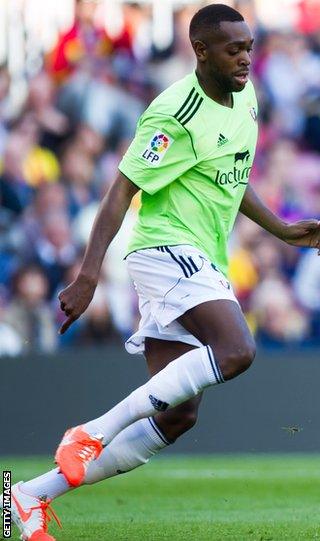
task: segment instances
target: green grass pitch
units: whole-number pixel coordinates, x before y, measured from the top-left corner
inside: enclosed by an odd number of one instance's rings
[[[195,456],[189,457],[170,457],[156,458],[147,465],[128,474],[91,486],[83,487],[56,500],[54,507],[63,524],[62,530],[50,522],[50,532],[60,541],[161,541],[165,540],[188,541],[230,540],[241,541],[270,541],[320,539],[320,457],[316,455],[234,456]],[[2,469],[12,469],[14,482],[22,479],[26,480],[45,471],[51,464],[48,460],[40,458],[26,459],[25,458],[0,459]],[[14,529],[12,539],[19,539],[18,532]]]

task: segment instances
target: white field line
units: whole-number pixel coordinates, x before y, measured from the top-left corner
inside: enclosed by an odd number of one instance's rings
[[[299,470],[283,470],[257,471],[245,469],[232,470],[224,469],[198,469],[155,469],[144,469],[144,475],[147,475],[151,477],[174,479],[193,479],[197,480],[202,479],[255,479],[259,480],[263,479],[268,480],[295,479],[299,478],[301,479],[320,480],[320,471],[316,469],[313,471],[301,469]]]

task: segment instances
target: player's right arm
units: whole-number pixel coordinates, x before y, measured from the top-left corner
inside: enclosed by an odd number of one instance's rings
[[[101,267],[107,248],[117,233],[122,223],[123,219],[133,197],[140,189],[134,184],[123,174],[120,171],[115,181],[101,202],[98,212],[95,219],[81,267],[79,274],[75,281],[73,282],[59,294],[60,305],[67,317],[58,332],[61,334],[65,333],[72,323],[79,318],[89,305],[93,297],[98,281]]]
[[[197,158],[190,135],[173,116],[157,110],[164,108],[155,100],[139,120],[135,136],[129,148],[119,165],[119,175],[101,204],[96,217],[78,277],[65,289],[59,295],[61,306],[67,317],[59,331],[62,335],[75,320],[79,318],[91,302],[98,280],[100,269],[107,249],[120,227],[133,195],[140,189],[151,196],[172,182],[197,162]],[[133,179],[135,184],[129,180]]]

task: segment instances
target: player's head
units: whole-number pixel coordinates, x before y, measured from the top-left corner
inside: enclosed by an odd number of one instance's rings
[[[198,66],[202,67],[206,77],[212,78],[223,92],[233,92],[242,90],[247,82],[250,62],[250,53],[253,41],[251,31],[240,13],[234,9],[224,4],[213,4],[200,9],[193,17],[190,23],[189,34],[191,42],[197,58]]]

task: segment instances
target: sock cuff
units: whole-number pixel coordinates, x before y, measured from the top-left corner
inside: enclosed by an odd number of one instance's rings
[[[170,445],[171,443],[166,437],[158,426],[153,417],[149,417],[144,419],[145,429],[148,435],[152,440],[154,443],[160,447],[164,447]]]
[[[215,359],[211,348],[208,344],[206,347],[205,345],[207,359],[209,360],[209,366],[208,364],[206,365],[210,367],[211,377],[212,380],[211,383],[215,384],[213,383],[219,384],[224,383],[224,378],[221,371],[220,367],[218,363]]]

